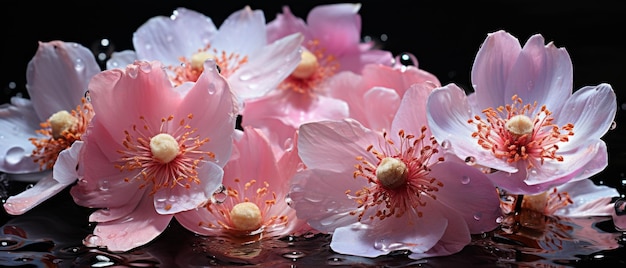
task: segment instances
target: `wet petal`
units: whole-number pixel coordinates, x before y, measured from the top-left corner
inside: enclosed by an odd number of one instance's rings
[[[47,171],[47,176],[42,178],[32,187],[16,195],[9,197],[4,204],[5,211],[12,215],[20,215],[30,210],[63,190],[69,184],[60,183],[52,177],[52,173]]]
[[[252,10],[248,5],[228,16],[224,22],[220,26],[218,31],[211,41],[211,46],[219,51],[227,51],[236,53],[242,55],[248,55],[259,49],[267,44],[265,20],[264,14],[262,10]]]
[[[449,142],[451,151],[463,160],[469,157],[474,159],[475,164],[491,167],[500,170],[513,173],[518,171],[516,168],[505,161],[497,158],[489,151],[482,148],[472,136],[475,128],[467,121],[473,118],[473,112],[468,103],[468,99],[464,91],[453,83],[448,85],[434,90],[428,98],[427,107],[428,124],[429,128],[439,143]]]
[[[154,206],[159,214],[175,214],[179,212],[194,209],[207,202],[213,194],[222,184],[223,172],[222,168],[213,162],[206,162],[197,168],[199,182],[188,182],[189,187],[167,187],[157,191],[154,195]],[[179,183],[186,183],[185,180]]]
[[[83,146],[84,142],[82,141],[75,141],[71,146],[71,147],[60,152],[53,169],[53,173],[54,179],[60,183],[68,185],[76,181],[79,176],[77,171],[79,162],[79,155]]]
[[[144,196],[143,200],[138,205],[133,212],[125,217],[111,221],[98,223],[95,228],[93,234],[97,236],[97,239],[92,238],[91,241],[96,241],[96,246],[105,246],[110,252],[124,252],[146,244],[151,241],[164,231],[170,222],[172,215],[161,215],[157,213],[154,207],[150,196]]]
[[[555,212],[556,216],[575,217],[600,216],[609,216],[613,213],[614,205],[611,201],[613,198],[621,196],[620,194],[615,188],[602,185],[597,185],[590,179],[584,179],[579,181],[569,182],[557,187],[557,192],[567,192],[573,202],[573,203]]]
[[[518,39],[503,30],[489,34],[479,49],[472,67],[471,75],[472,85],[476,94],[477,106],[480,110],[488,107],[493,107],[495,108],[508,102],[512,96],[506,96],[504,91],[512,69],[522,49]]]
[[[174,11],[172,16],[160,16],[152,17],[137,29],[133,36],[133,46],[136,51],[138,59],[145,60],[160,60],[166,65],[176,66],[180,65],[179,56],[189,57],[200,49],[205,47],[214,36],[217,31],[216,27],[210,18],[198,12],[183,8],[179,8]],[[126,66],[119,66],[123,68]]]
[[[562,110],[555,117],[555,123],[561,126],[570,123],[574,124],[574,130],[575,135],[569,137],[569,141],[559,144],[560,150],[566,151],[582,145],[589,140],[601,138],[609,129],[615,117],[617,108],[616,96],[610,84],[601,84],[597,86],[590,86],[584,87],[576,91],[567,101],[563,106]]]
[[[40,129],[39,125],[41,122],[36,114],[31,101],[30,100],[17,97],[13,97],[10,104],[6,104],[0,105],[0,129],[4,130],[0,136],[0,171],[8,173],[27,173],[40,171],[40,167],[31,157],[32,152],[35,148],[28,138],[35,137],[39,138],[44,136],[35,133],[36,130]]]
[[[83,97],[90,79],[97,73],[101,71],[93,53],[87,48],[77,43],[57,41],[39,42],[39,46],[35,55],[28,64],[26,76],[28,86],[27,88],[29,95],[40,121],[45,121],[51,115],[61,110],[65,110],[69,111],[76,108],[81,102],[81,98]]]
[[[107,70],[118,68],[125,69],[128,64],[132,64],[134,61],[138,59],[137,56],[136,52],[133,50],[125,50],[121,51],[112,53],[111,58],[106,62],[106,66]]]

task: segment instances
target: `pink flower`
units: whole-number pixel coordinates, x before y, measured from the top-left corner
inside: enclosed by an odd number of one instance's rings
[[[350,72],[343,72],[338,74],[330,81],[329,90],[329,94],[338,99],[344,100],[348,104],[350,111],[350,117],[357,120],[365,126],[371,129],[381,129],[390,125],[401,102],[403,95],[412,85],[420,83],[429,83],[435,87],[441,86],[439,80],[433,75],[428,72],[417,67],[417,62],[412,66],[389,66],[378,64],[369,64],[364,66],[361,74],[357,74]],[[379,102],[385,102],[384,106],[379,106],[375,109],[371,109],[372,105]]]
[[[293,136],[293,132],[302,124],[327,119],[342,119],[348,117],[350,112],[347,103],[336,96],[331,96],[328,84],[337,73],[347,71],[359,74],[365,64],[380,64],[391,66],[393,62],[392,53],[372,48],[374,43],[361,43],[361,18],[358,13],[361,4],[332,4],[317,6],[310,11],[305,22],[291,13],[289,7],[285,6],[282,14],[277,14],[276,19],[268,23],[267,30],[269,40],[277,40],[298,32],[304,36],[303,48],[300,62],[290,75],[279,85],[278,89],[261,98],[247,101],[243,113],[242,125],[247,125],[266,130],[267,135],[273,143],[282,148],[283,144]]]
[[[410,258],[416,259],[434,256],[450,255],[459,251],[471,241],[470,234],[493,230],[497,225],[495,219],[500,216],[499,201],[495,188],[482,172],[467,165],[453,155],[444,154],[445,147],[437,143],[426,126],[425,97],[432,89],[427,87],[413,87],[405,93],[389,132],[380,132],[369,129],[352,119],[337,121],[323,121],[305,124],[300,127],[298,145],[299,154],[306,167],[292,178],[290,196],[298,217],[306,220],[315,230],[332,233],[331,250],[344,254],[372,257],[386,254],[394,250],[411,250]]]
[[[250,127],[245,127],[241,137],[235,141],[235,146],[232,156],[224,168],[224,178],[223,183],[225,187],[224,196],[210,202],[204,207],[184,212],[177,216],[177,220],[188,229],[202,235],[219,236],[247,242],[271,238],[277,238],[302,233],[310,228],[305,221],[297,219],[295,210],[288,206],[285,198],[289,189],[288,180],[296,171],[298,157],[296,149],[286,152],[281,159],[276,158],[268,141],[261,131]]]
[[[586,179],[604,169],[607,164],[607,146],[600,138],[608,131],[616,112],[616,97],[610,85],[586,86],[572,93],[572,63],[566,50],[551,43],[544,45],[544,38],[538,34],[532,36],[522,48],[517,39],[503,30],[488,35],[477,55],[472,70],[472,82],[475,92],[467,96],[463,90],[452,83],[436,90],[429,97],[428,106],[429,126],[439,142],[447,141],[456,155],[470,163],[497,170],[489,176],[498,187],[515,194],[533,194],[542,192],[570,181]]]
[[[82,165],[83,176],[70,191],[78,205],[99,209],[91,214],[89,221],[97,223],[93,236],[87,239],[86,244],[92,246],[104,246],[113,251],[126,251],[145,244],[161,233],[177,213],[197,208],[205,204],[222,183],[223,168],[230,156],[236,115],[236,104],[227,82],[218,72],[214,61],[205,61],[203,72],[195,83],[185,83],[173,88],[161,63],[139,61],[122,69],[107,70],[93,77],[89,85],[91,99],[96,116],[92,119],[87,133],[83,136]]]
[[[75,181],[77,177],[70,175],[76,171],[76,155],[81,145],[74,146],[80,140],[93,113],[89,104],[84,99],[88,80],[101,70],[90,50],[77,43],[58,41],[39,42],[38,50],[28,65],[26,74],[28,91],[30,98],[13,97],[10,104],[3,105],[0,109],[0,126],[4,131],[0,140],[0,171],[11,174],[11,180],[28,180],[37,182],[33,187],[6,200],[4,207],[7,213],[15,215],[23,214],[56,194]],[[71,152],[67,149],[72,146]]]
[[[107,69],[122,67],[136,59],[145,60],[159,60],[167,66],[172,82],[177,85],[187,81],[195,81],[202,72],[203,61],[209,58],[214,59],[219,67],[221,75],[226,77],[241,104],[245,100],[263,96],[278,85],[298,64],[302,39],[300,34],[290,35],[268,43],[264,13],[260,10],[253,10],[248,6],[233,13],[217,28],[209,17],[195,11],[183,8],[176,9],[171,16],[157,16],[150,19],[138,28],[133,37],[134,51],[124,51],[115,53],[107,63]]]

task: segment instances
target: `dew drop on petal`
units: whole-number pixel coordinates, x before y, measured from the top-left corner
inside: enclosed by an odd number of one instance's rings
[[[17,147],[17,146],[9,149],[6,153],[5,160],[4,160],[6,164],[11,165],[15,165],[19,163],[24,157],[24,153],[25,153],[24,149],[21,147]]]
[[[381,240],[376,240],[374,243],[373,247],[378,250],[383,250],[385,247],[385,240],[383,239],[379,239]]]
[[[127,69],[127,73],[129,77],[133,78],[133,79],[137,77],[138,73],[138,69],[134,66],[129,66]]]
[[[226,189],[224,185],[220,185],[220,187],[215,191],[211,197],[211,202],[214,203],[219,204],[223,203],[226,199],[227,198]]]
[[[284,200],[288,206],[292,206],[293,202],[293,201],[290,196],[291,195],[287,194],[284,199]]]
[[[613,121],[610,126],[610,130],[612,130],[616,129],[617,125],[616,121]]]
[[[480,212],[478,212],[474,214],[473,217],[474,219],[478,221],[479,220],[481,219],[482,215],[482,213]]]
[[[465,175],[461,177],[461,183],[464,184],[469,184],[471,179],[470,178],[469,176],[465,176]]]
[[[152,69],[151,64],[142,64],[140,67],[141,71],[143,71],[145,73],[150,73]]]
[[[283,147],[285,151],[291,151],[293,148],[293,140],[291,138],[287,138],[284,143]]]
[[[418,66],[418,62],[416,57],[411,53],[407,52],[403,52],[396,56],[396,63],[400,64],[402,66]]]
[[[617,216],[621,216],[626,215],[626,199],[622,198],[621,198],[616,201],[615,201],[614,205],[615,213]]]
[[[102,240],[99,236],[90,234],[85,238],[83,242],[85,246],[90,247],[97,247],[101,245],[102,241]]]
[[[465,161],[466,164],[472,166],[476,164],[476,160],[474,156],[469,156],[467,157],[466,157],[464,161]]]
[[[78,58],[75,60],[74,69],[78,72],[82,72],[85,68],[85,64],[82,59]]]
[[[109,182],[110,181],[104,180],[100,181],[99,182],[99,189],[102,191],[108,191],[110,187]]]
[[[442,140],[441,147],[445,150],[449,150],[451,147],[451,142],[448,140],[444,140],[443,142]]]
[[[216,87],[214,83],[210,83],[208,86],[207,91],[209,95],[211,95],[215,94],[217,90],[216,91]]]

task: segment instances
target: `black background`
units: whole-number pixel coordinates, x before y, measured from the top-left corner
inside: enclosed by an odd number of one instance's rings
[[[476,52],[488,33],[502,29],[516,36],[523,45],[532,34],[541,33],[548,42],[553,41],[556,45],[567,49],[574,65],[574,89],[606,82],[612,85],[618,97],[617,129],[607,132],[604,138],[609,148],[609,167],[593,179],[609,185],[621,185],[626,157],[624,142],[626,125],[621,108],[626,96],[626,48],[624,40],[626,36],[626,10],[619,1],[489,1],[363,1],[361,9],[363,35],[378,39],[383,35],[387,36],[381,47],[395,54],[410,52],[418,58],[420,67],[436,75],[443,84],[454,82],[469,90],[471,68]],[[304,18],[313,6],[337,1],[166,1],[22,1],[3,1],[3,8],[0,16],[2,45],[0,61],[3,66],[0,76],[2,80],[0,95],[3,103],[8,101],[9,97],[19,93],[25,94],[25,76],[27,63],[35,53],[38,41],[59,40],[77,42],[99,51],[98,41],[106,37],[113,43],[112,50],[132,49],[132,33],[151,17],[158,15],[169,16],[176,7],[184,7],[201,12],[210,17],[217,26],[230,14],[248,5],[252,8],[264,10],[267,22],[275,18],[284,5],[289,5],[295,15]]]

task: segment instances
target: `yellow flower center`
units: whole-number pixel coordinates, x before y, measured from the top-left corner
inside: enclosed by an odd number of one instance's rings
[[[78,121],[78,119],[71,115],[68,111],[63,110],[53,114],[49,117],[49,121],[52,133],[52,137],[55,139],[61,138],[64,131],[69,131]]]
[[[216,58],[213,54],[203,51],[202,51],[192,55],[191,60],[191,66],[192,68],[201,72],[203,69],[203,65],[206,60],[210,59],[214,59]]]
[[[515,115],[508,120],[505,124],[505,128],[512,134],[517,136],[521,136],[526,134],[530,134],[533,132],[534,126],[533,122],[528,116],[524,115]]]
[[[230,212],[231,221],[236,229],[246,231],[252,231],[257,229],[261,226],[262,222],[262,217],[261,212],[258,206],[251,202],[242,202],[234,206]]]
[[[379,182],[386,188],[391,189],[395,189],[401,186],[406,183],[408,176],[408,170],[406,164],[400,160],[396,158],[392,157],[384,157],[376,169],[376,176]]]
[[[315,55],[307,50],[303,50],[301,57],[301,61],[292,73],[291,75],[297,78],[302,79],[306,79],[312,76],[316,72],[319,65],[317,58]]]
[[[175,138],[169,134],[165,133],[161,133],[156,135],[150,139],[150,149],[153,157],[163,163],[168,163],[174,159],[178,155],[179,151],[179,145]]]

